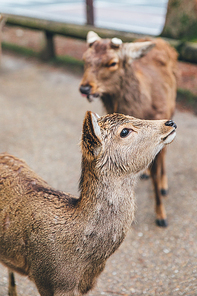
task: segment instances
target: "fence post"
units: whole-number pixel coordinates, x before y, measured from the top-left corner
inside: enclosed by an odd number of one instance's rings
[[[45,42],[45,47],[42,51],[41,54],[41,58],[46,61],[55,57],[54,41],[53,38],[54,34],[48,31],[44,31],[46,41]]]
[[[93,0],[86,0],[86,11],[87,25],[91,25],[94,26],[94,13]]]
[[[6,21],[6,18],[2,15],[0,13],[0,64],[1,66],[2,51],[1,42],[2,44],[2,33],[3,27]]]

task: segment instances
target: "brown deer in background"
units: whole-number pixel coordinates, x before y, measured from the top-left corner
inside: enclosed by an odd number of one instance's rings
[[[124,43],[119,39],[115,38],[111,39],[102,39],[94,32],[90,31],[87,36],[87,40],[89,47],[84,54],[85,70],[80,86],[81,93],[87,97],[89,101],[99,97],[102,101],[108,113],[112,113],[116,112],[133,116],[138,118],[151,120],[160,119],[171,119],[175,108],[176,90],[177,52],[164,41],[160,39],[130,43]],[[156,222],[158,226],[167,226],[167,220],[164,206],[162,202],[162,195],[166,195],[168,190],[167,176],[166,174],[165,159],[166,149],[163,149],[157,156],[151,166],[150,171],[154,187],[156,204]]]
[[[119,247],[132,223],[134,216],[134,189],[137,175],[148,166],[155,156],[163,147],[174,139],[176,126],[174,122],[165,120],[151,121],[141,120],[128,116],[116,114],[104,116],[100,118],[95,114],[87,112],[84,120],[81,144],[82,152],[82,170],[80,182],[80,194],[79,198],[52,188],[29,168],[24,161],[8,154],[0,154],[0,261],[10,269],[23,275],[27,275],[37,286],[40,296],[80,296],[87,293],[94,286],[96,279],[102,271],[109,256]],[[17,296],[14,281],[14,274],[10,272],[9,296]]]

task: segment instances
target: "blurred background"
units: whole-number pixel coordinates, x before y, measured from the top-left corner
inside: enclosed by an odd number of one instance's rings
[[[94,22],[95,26],[125,31],[147,34],[156,35],[160,34],[164,24],[167,7],[167,0],[154,0],[150,1],[146,0],[132,0],[114,1],[110,0],[104,1],[95,0],[93,3],[94,9]],[[58,0],[39,0],[35,1],[29,0],[22,0],[18,1],[10,0],[1,0],[0,7],[0,12],[39,18],[53,21],[57,21],[80,24],[86,24],[86,9],[83,0],[64,1]]]

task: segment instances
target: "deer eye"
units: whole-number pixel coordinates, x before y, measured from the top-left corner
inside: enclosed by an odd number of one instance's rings
[[[116,66],[117,63],[115,62],[112,63],[108,66],[111,67]]]
[[[107,67],[113,67],[117,65],[117,62],[113,62],[109,64],[108,63]]]
[[[125,128],[121,131],[120,136],[121,138],[125,138],[126,137],[130,134],[132,130],[127,128]]]

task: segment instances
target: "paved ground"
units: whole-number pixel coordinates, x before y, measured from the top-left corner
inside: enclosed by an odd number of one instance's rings
[[[189,113],[183,113],[177,110],[175,118],[178,127],[176,140],[169,146],[167,161],[170,191],[169,197],[165,202],[169,225],[168,229],[162,229],[155,226],[154,205],[153,194],[150,181],[139,181],[136,193],[137,204],[136,219],[124,242],[119,249],[108,261],[106,268],[99,279],[97,286],[89,295],[94,296],[104,295],[113,296],[128,296],[155,295],[160,296],[197,295],[197,202],[197,132],[197,117]],[[77,195],[77,188],[80,171],[80,161],[81,157],[79,143],[83,118],[87,109],[103,114],[100,102],[89,104],[78,92],[80,77],[65,70],[36,61],[10,55],[4,53],[0,75],[0,151],[6,151],[23,159],[42,177],[54,187]],[[35,286],[24,277],[17,276],[18,294],[30,296],[38,295]],[[0,296],[7,296],[7,270],[0,264]]]
[[[167,5],[168,0],[128,0],[104,0],[94,0],[95,14],[95,26],[120,30],[145,34],[158,35],[161,33],[164,24]],[[85,0],[0,0],[0,12],[44,19],[63,22],[82,24],[86,24],[86,15]]]

